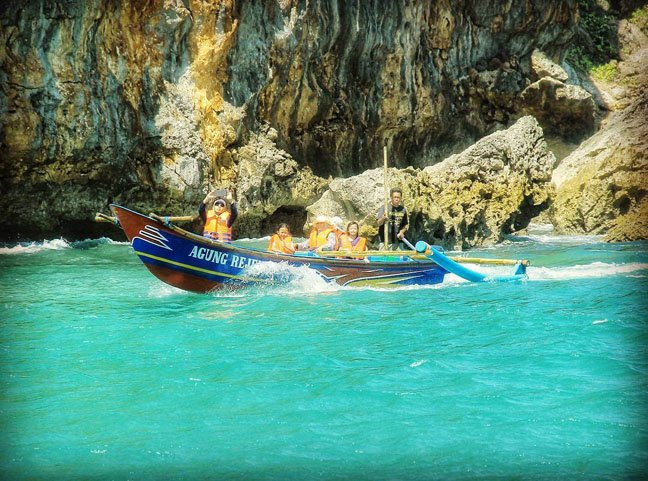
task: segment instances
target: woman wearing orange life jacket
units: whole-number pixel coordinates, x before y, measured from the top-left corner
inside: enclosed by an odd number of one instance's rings
[[[203,236],[219,241],[228,243],[232,241],[232,226],[238,215],[236,202],[232,200],[232,195],[230,191],[227,192],[227,199],[230,200],[230,212],[226,208],[226,201],[221,197],[217,197],[216,193],[212,190],[205,198],[199,207],[199,214],[204,223],[203,232]],[[208,205],[212,205],[211,209],[206,208]]]
[[[289,254],[293,254],[295,251],[295,247],[292,240],[289,229],[287,224],[283,223],[279,225],[276,233],[271,236],[267,250],[271,252]]]
[[[340,250],[346,250],[356,252],[361,252],[367,250],[366,238],[358,236],[359,227],[358,222],[352,221],[347,224],[346,232],[340,236]]]

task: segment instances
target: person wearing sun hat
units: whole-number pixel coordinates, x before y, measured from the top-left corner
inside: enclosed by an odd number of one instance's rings
[[[232,241],[232,226],[238,215],[237,205],[233,198],[232,192],[229,190],[225,191],[211,191],[202,202],[199,207],[199,215],[204,224],[203,231],[203,236],[219,241],[228,243]],[[228,201],[230,205],[230,210],[226,209]]]
[[[345,232],[342,218],[338,216],[331,217],[331,223],[334,227],[333,231],[336,237],[336,240],[333,249],[322,249],[325,250],[339,250],[340,246],[340,238]]]
[[[310,234],[308,239],[300,244],[296,244],[296,248],[300,250],[307,250],[314,251],[319,249],[324,250],[334,250],[337,238],[335,234],[333,225],[328,217],[324,215],[318,215],[313,222]]]

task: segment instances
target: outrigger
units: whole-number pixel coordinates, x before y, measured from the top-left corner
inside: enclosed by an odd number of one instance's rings
[[[97,221],[111,222],[123,229],[135,252],[151,273],[163,282],[183,290],[200,293],[204,293],[227,287],[240,287],[265,282],[254,275],[253,265],[264,262],[283,263],[293,266],[305,266],[315,271],[328,282],[334,282],[343,286],[378,286],[429,285],[442,283],[446,274],[451,273],[472,282],[497,281],[512,281],[525,279],[528,260],[489,259],[446,256],[440,249],[420,240],[407,251],[324,252],[318,255],[282,254],[212,240],[178,227],[174,222],[191,220],[191,217],[164,217],[153,214],[145,215],[112,203],[111,207],[114,217],[99,213],[96,217]],[[479,264],[512,265],[514,270],[510,275],[493,277],[468,268],[462,263]]]

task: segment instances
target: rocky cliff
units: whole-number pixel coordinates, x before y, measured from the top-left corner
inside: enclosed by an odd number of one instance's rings
[[[552,222],[559,233],[605,234],[608,241],[632,241],[648,238],[648,25],[644,25],[644,31],[636,25],[626,21],[621,21],[618,30],[621,44],[620,59],[609,63],[615,73],[613,79],[597,81],[596,86],[600,100],[610,112],[597,133],[585,141],[559,164],[553,173],[556,195],[549,213]],[[645,15],[648,19],[648,7],[644,7]]]
[[[465,159],[479,170],[494,159],[511,159],[502,146],[490,150],[477,147],[455,156],[482,137],[511,127],[526,114],[538,121],[532,129],[526,119],[525,139],[541,144],[537,129],[575,143],[592,134],[605,110],[621,110],[631,104],[623,93],[579,80],[562,60],[580,19],[576,0],[533,2],[416,0],[407,2],[358,1],[238,0],[211,2],[196,0],[68,0],[4,1],[0,9],[0,207],[3,214],[2,239],[91,236],[109,232],[92,222],[94,211],[105,211],[110,201],[165,214],[191,214],[207,189],[232,186],[238,192],[242,215],[236,225],[238,236],[266,235],[277,222],[288,221],[296,229],[335,190],[334,177],[340,182],[382,165],[382,145],[389,145],[390,165],[415,178],[422,186],[411,185],[410,208],[423,208],[416,224],[449,245],[469,246],[498,239],[504,231],[523,226],[533,214],[552,203],[545,179],[546,161],[524,182],[516,177],[496,180],[515,187],[507,199],[473,175]],[[605,214],[587,222],[553,216],[559,229],[601,232],[616,226],[612,217],[640,212],[645,189],[629,181],[605,197]],[[451,197],[432,177],[452,176],[462,186]],[[580,162],[570,158],[562,170],[575,173]],[[368,212],[369,207],[352,204],[345,214]],[[565,213],[559,188],[553,212]],[[525,149],[533,163],[548,156]],[[496,215],[491,197],[508,206]],[[637,158],[641,175],[645,159],[640,149]],[[611,2],[629,10],[633,2]],[[590,216],[586,208],[575,216]],[[430,167],[445,159],[442,167]]]
[[[511,2],[473,0],[425,2],[253,0],[208,2],[193,0],[119,1],[39,0],[31,2],[5,1],[0,8],[0,186],[5,238],[92,234],[91,214],[115,201],[140,209],[175,214],[191,212],[207,187],[238,186],[246,207],[238,227],[248,234],[263,234],[269,220],[291,213],[301,219],[327,176],[350,176],[381,165],[383,144],[389,143],[392,166],[423,168],[467,147],[480,137],[509,125],[525,113],[522,92],[539,78],[532,71],[531,53],[538,50],[554,60],[560,59],[578,17],[575,1]],[[310,193],[291,197],[299,188]],[[311,187],[296,187],[301,178]],[[267,191],[276,183],[281,193]]]

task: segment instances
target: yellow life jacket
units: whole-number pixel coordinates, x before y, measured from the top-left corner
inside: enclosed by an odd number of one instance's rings
[[[366,241],[365,237],[359,237],[358,242],[353,246],[350,237],[345,233],[340,236],[340,250],[347,250],[357,252],[361,252],[367,250]]]
[[[282,240],[278,234],[274,234],[270,239],[267,251],[276,252],[289,254],[293,254],[294,250],[292,247],[292,236],[287,236]]]
[[[309,240],[309,248],[312,249],[318,248],[327,244],[329,234],[334,230],[329,228],[323,230],[318,233],[317,229],[313,228],[310,233]]]
[[[218,216],[214,210],[208,210],[206,216],[206,221],[203,230],[203,236],[208,237],[223,242],[232,242],[232,228],[227,226],[228,221],[230,216],[230,212],[226,211],[219,215]]]

